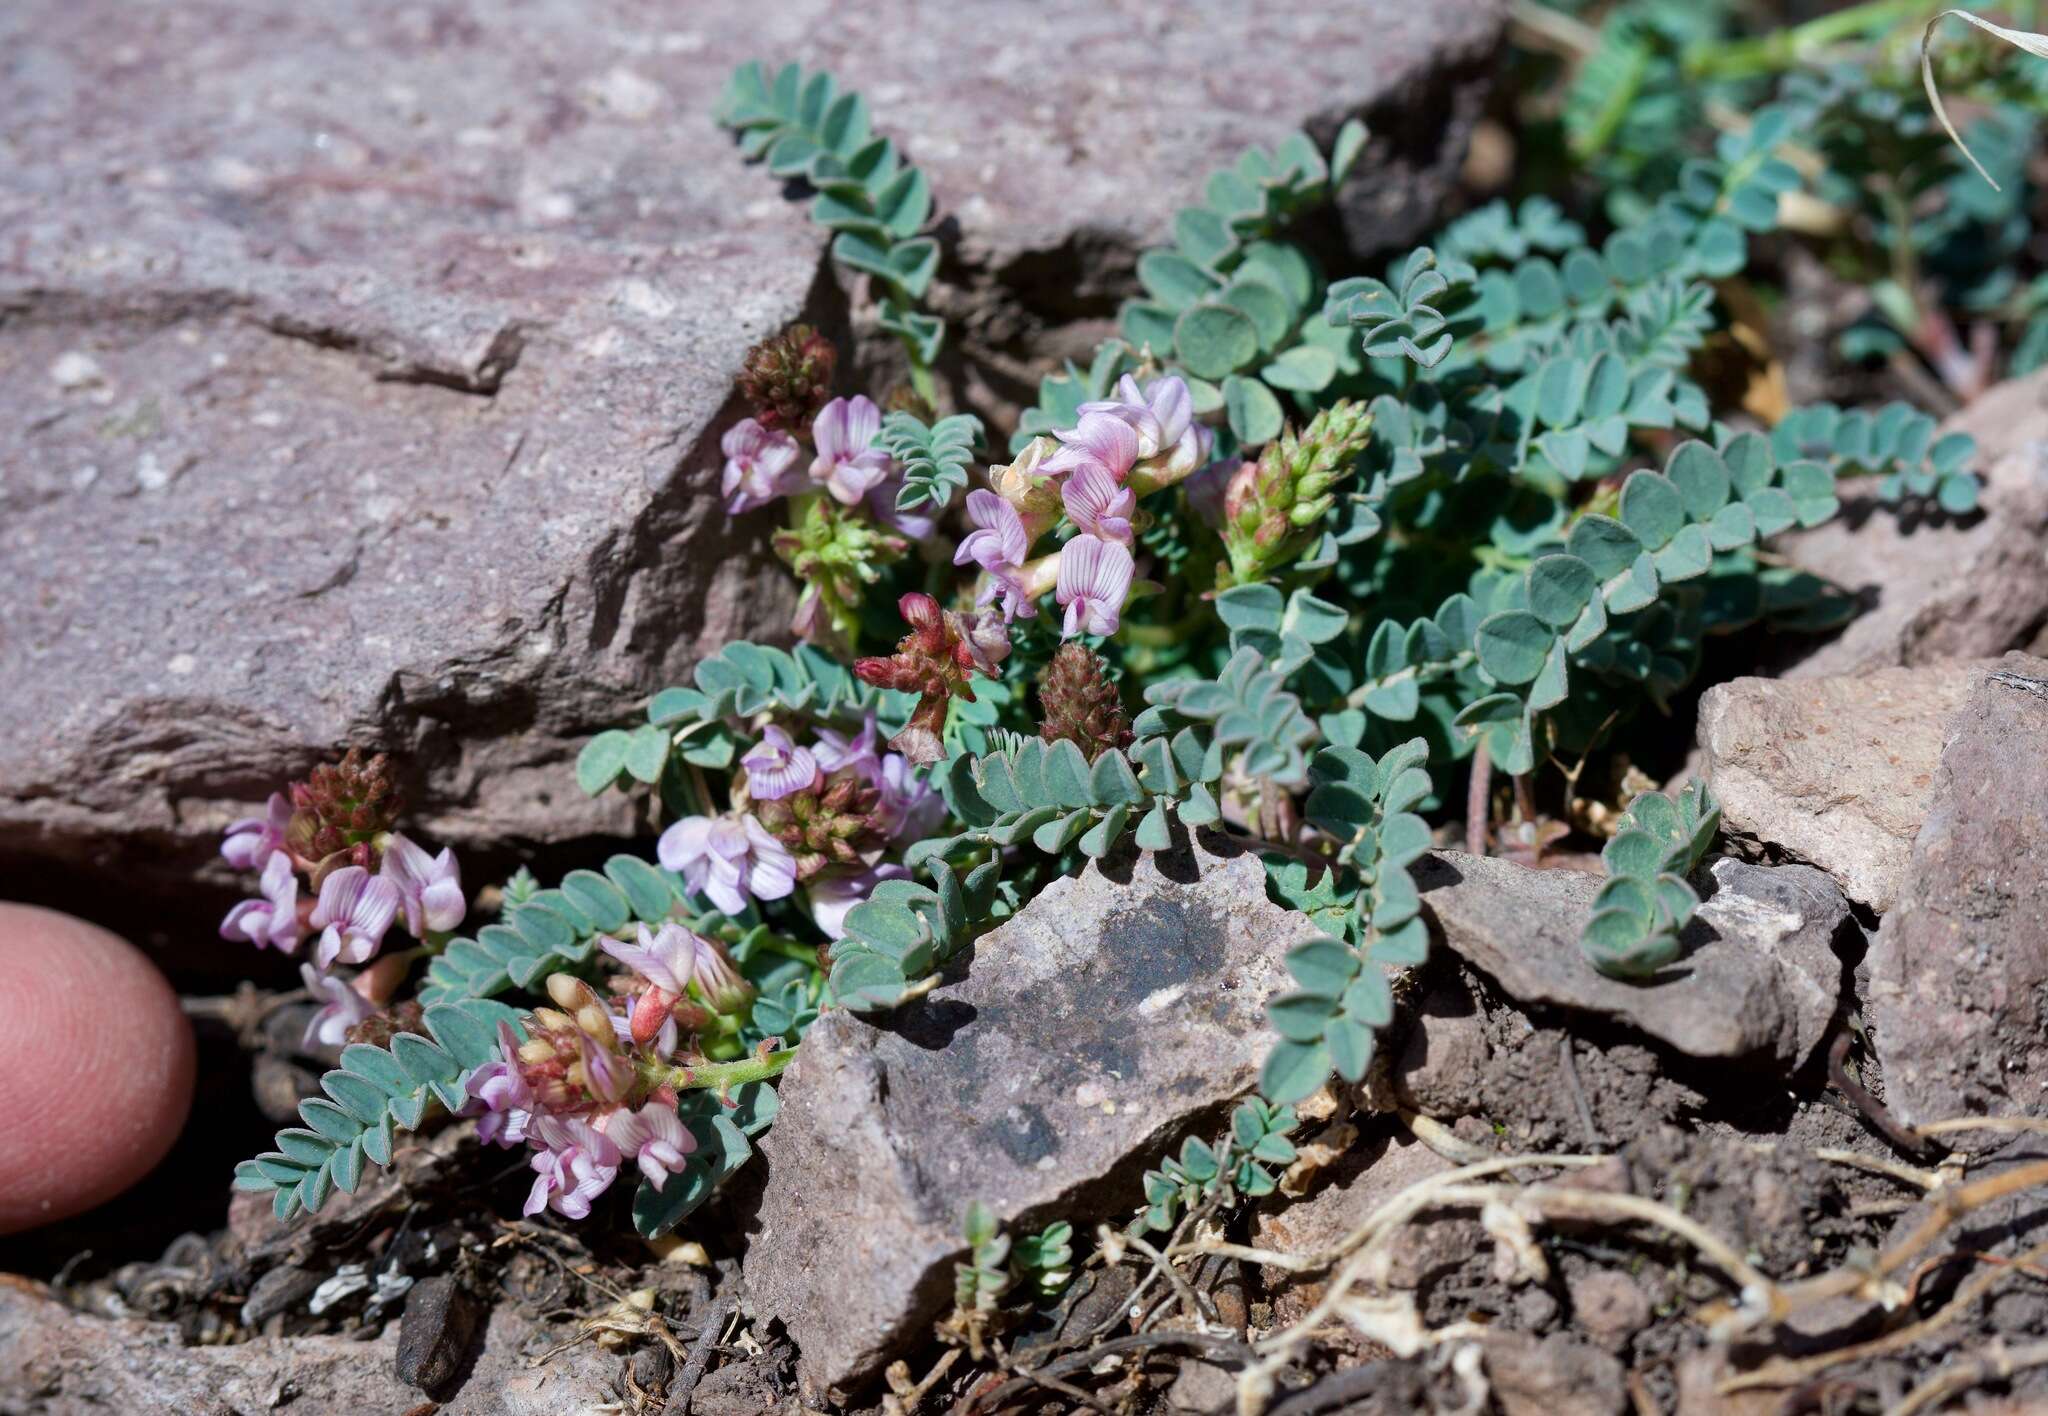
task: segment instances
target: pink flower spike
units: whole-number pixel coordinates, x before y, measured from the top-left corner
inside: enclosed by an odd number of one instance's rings
[[[796,746],[786,731],[772,723],[763,730],[762,739],[740,760],[747,773],[748,794],[758,800],[778,800],[814,786],[819,776],[817,761],[809,749]]]
[[[873,446],[881,428],[880,409],[868,398],[858,395],[851,399],[834,399],[820,411],[813,423],[812,435],[817,454],[809,470],[812,480],[824,485],[838,501],[847,506],[857,505],[890,475],[894,463],[885,449]]]
[[[542,1115],[534,1119],[528,1136],[539,1148],[530,1160],[537,1177],[522,1212],[529,1218],[548,1208],[577,1221],[588,1217],[593,1201],[612,1185],[624,1157],[615,1143],[586,1121]]]
[[[1106,412],[1083,413],[1076,428],[1054,433],[1064,446],[1041,464],[1040,472],[1048,474],[1064,473],[1091,462],[1099,464],[1119,483],[1125,480],[1138,458],[1140,445],[1137,432],[1122,418]]]
[[[259,948],[270,946],[288,954],[295,952],[303,937],[298,908],[298,881],[288,853],[280,850],[272,852],[264,866],[259,886],[263,898],[237,903],[223,920],[219,932],[224,939],[244,939]]]
[[[674,996],[682,995],[695,971],[697,955],[704,944],[694,933],[678,924],[668,923],[651,932],[646,924],[639,925],[637,946],[606,936],[599,936],[600,948],[662,991]]]
[[[1135,510],[1136,498],[1132,490],[1119,484],[1100,466],[1090,463],[1077,468],[1062,489],[1063,504],[1068,517],[1082,532],[1100,539],[1129,545],[1135,540],[1130,518]]]
[[[1118,543],[1078,534],[1068,542],[1061,553],[1055,597],[1066,610],[1062,638],[1071,638],[1084,631],[1092,635],[1112,635],[1119,627],[1121,610],[1128,595],[1134,572],[1134,562],[1130,551]]]
[[[617,1111],[606,1122],[603,1130],[622,1155],[634,1160],[650,1184],[660,1191],[669,1177],[683,1168],[687,1156],[697,1149],[695,1138],[681,1119],[674,1105],[653,1100],[637,1111]]]
[[[314,957],[319,968],[328,970],[338,960],[360,966],[376,955],[384,936],[397,915],[401,901],[397,889],[387,880],[372,876],[360,865],[338,869],[326,878],[310,920],[311,927],[323,931]]]
[[[349,1029],[378,1012],[348,981],[333,974],[321,974],[309,963],[301,963],[299,972],[308,991],[315,999],[324,999],[323,1005],[308,1024],[302,1039],[302,1045],[310,1047],[317,1042],[326,1046],[339,1047],[346,1043]]]
[[[963,539],[954,556],[954,565],[963,565],[972,561],[993,574],[1014,572],[1029,554],[1029,541],[1020,515],[1015,507],[994,492],[978,489],[969,493],[966,499],[967,516],[975,529]]]
[[[787,432],[768,430],[749,417],[728,430],[720,442],[725,458],[721,489],[728,515],[739,515],[770,503],[801,488],[804,479],[797,463],[801,447]]]
[[[409,933],[424,941],[429,932],[449,932],[461,924],[467,911],[461,884],[458,865],[451,848],[444,848],[438,856],[430,857],[425,850],[401,834],[393,832],[385,849],[379,876],[397,891]]]
[[[230,824],[220,850],[221,856],[238,869],[257,869],[266,864],[271,854],[285,847],[285,832],[292,814],[290,802],[284,793],[273,793],[268,800],[265,816],[244,818]]]

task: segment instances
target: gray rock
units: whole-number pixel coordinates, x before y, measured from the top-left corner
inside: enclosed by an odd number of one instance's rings
[[[1709,689],[1700,701],[1699,722],[1702,768],[1722,806],[1726,829],[1770,844],[1831,873],[1847,895],[1881,912],[1891,907],[1930,803],[1947,722],[1981,672],[1964,663],[1875,670],[1846,677],[1779,679],[1739,678]]]
[[[0,397],[16,414],[0,434],[0,721],[0,857],[183,876],[225,821],[341,743],[376,744],[408,755],[423,834],[457,844],[623,831],[622,799],[582,800],[568,770],[580,742],[730,639],[780,633],[794,597],[765,546],[770,516],[728,526],[714,494],[732,379],[747,345],[803,316],[844,328],[848,311],[807,213],[710,122],[710,104],[733,64],[757,56],[833,66],[934,179],[969,390],[1033,379],[1024,327],[1108,314],[1133,286],[1131,259],[1241,146],[1364,112],[1382,124],[1345,197],[1366,247],[1409,239],[1455,170],[1503,19],[1500,0],[1303,6],[1212,1],[1169,14],[1082,5],[916,7],[801,0],[766,8],[536,0],[511,17],[466,2],[429,8],[382,0],[333,11],[269,0],[204,9],[26,0],[0,18],[13,69],[0,189]]]
[[[1601,878],[1581,872],[1531,869],[1497,859],[1437,851],[1418,864],[1416,877],[1447,946],[1523,1006],[1560,1008],[1612,1019],[1690,1056],[1715,1059],[1758,1058],[1794,1071],[1820,1042],[1835,1008],[1840,967],[1830,942],[1849,915],[1841,892],[1824,873],[1804,866],[1758,867],[1723,858],[1712,865],[1713,891],[1686,932],[1687,953],[1650,984],[1627,983],[1600,975],[1581,957],[1577,940]]]
[[[1953,720],[1951,737],[1942,754],[1931,811],[1913,847],[1910,869],[1897,907],[1883,921],[1870,955],[1870,1010],[1884,1073],[1887,1103],[1908,1125],[1960,1114],[2041,1110],[2048,1099],[2048,744],[2048,660],[2010,653],[1979,681]]]
[[[1946,431],[1970,432],[1980,443],[1979,471],[1986,479],[1982,515],[1931,524],[1908,522],[1845,482],[1843,514],[1823,527],[1779,537],[1773,544],[1798,565],[1863,596],[1867,607],[1839,636],[1805,654],[1789,674],[1797,678],[1848,675],[1879,667],[1987,657],[2024,645],[2048,623],[2048,370],[1997,386],[1944,426]]]
[[[349,1336],[260,1337],[221,1346],[185,1346],[176,1324],[94,1317],[70,1309],[36,1285],[12,1278],[0,1284],[0,1410],[67,1416],[106,1412],[202,1412],[252,1416],[273,1411],[286,1402],[317,1412],[407,1412],[419,1406],[419,1393],[401,1382],[393,1368],[399,1342],[396,1323],[372,1340]],[[536,1371],[524,1350],[552,1337],[503,1307],[492,1313],[480,1349],[439,1408],[450,1416],[547,1416],[612,1408],[618,1359],[587,1343],[568,1348]]]
[[[948,1307],[964,1209],[978,1197],[1014,1232],[1069,1218],[1078,1228],[1137,1204],[1140,1173],[1194,1128],[1220,1127],[1227,1103],[1251,1089],[1269,1042],[1263,1001],[1286,982],[1282,954],[1312,931],[1304,918],[1266,900],[1262,864],[1218,837],[1184,850],[1088,870],[1050,885],[1022,913],[977,941],[967,975],[873,1023],[836,1009],[821,1017],[783,1080],[781,1116],[762,1144],[767,1170],[759,1227],[748,1243],[743,1272],[756,1314],[779,1317],[800,1351],[805,1385],[815,1394],[851,1394],[902,1347],[923,1340]]]
[[[1500,1330],[1488,1332],[1484,1340],[1486,1372],[1491,1381],[1494,1403],[1503,1416],[1618,1416],[1629,1407],[1623,1366],[1613,1355],[1569,1333],[1553,1333],[1541,1340],[1526,1332]]]

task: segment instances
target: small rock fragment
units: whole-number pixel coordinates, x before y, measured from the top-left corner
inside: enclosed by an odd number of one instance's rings
[[[1739,678],[1709,689],[1700,701],[1699,730],[1705,773],[1723,810],[1725,828],[1770,844],[1833,875],[1848,896],[1880,912],[1890,909],[1933,794],[1934,777],[1949,720],[1980,673],[1967,663],[1877,670],[1845,677],[1789,679]]]
[[[1540,1340],[1522,1331],[1490,1331],[1484,1340],[1486,1369],[1495,1403],[1503,1416],[1617,1416],[1626,1409],[1627,1397],[1623,1367],[1613,1356],[1572,1335],[1558,1332]]]
[[[399,1380],[430,1394],[445,1393],[461,1373],[478,1326],[479,1304],[451,1275],[436,1275],[415,1283],[406,1297],[393,1366]]]
[[[878,1372],[900,1346],[923,1338],[949,1305],[963,1208],[978,1197],[1008,1226],[1068,1218],[1077,1228],[1138,1203],[1138,1175],[1191,1131],[1221,1129],[1229,1102],[1251,1090],[1270,1040],[1263,1001],[1286,982],[1282,955],[1313,930],[1304,917],[1267,901],[1260,859],[1219,837],[1198,837],[1191,848],[1090,865],[1080,876],[1054,882],[1017,916],[978,940],[964,976],[872,1021],[835,1009],[821,1017],[783,1081],[781,1116],[762,1144],[768,1184],[743,1264],[751,1304],[782,1321],[798,1348],[808,1389],[845,1394]]]
[[[1609,1269],[1596,1269],[1571,1280],[1568,1284],[1575,1322],[1595,1343],[1610,1351],[1619,1351],[1634,1334],[1649,1324],[1652,1315],[1649,1298],[1628,1274]]]
[[[1693,1057],[1716,1059],[1761,1058],[1794,1071],[1819,1042],[1834,1011],[1840,971],[1831,942],[1849,915],[1841,892],[1824,873],[1805,866],[1759,867],[1723,859],[1710,868],[1715,888],[1686,932],[1687,953],[1653,982],[1630,983],[1601,976],[1580,955],[1578,937],[1601,879],[1581,872],[1531,869],[1497,859],[1437,851],[1417,864],[1416,877],[1447,946],[1519,1004],[1569,1009],[1612,1018]]]
[[[1956,717],[1940,762],[1931,810],[1916,841],[1898,905],[1883,921],[1870,954],[1870,1011],[1890,1109],[1907,1125],[1960,1114],[2040,1112],[2048,1097],[2048,846],[2048,660],[2010,653],[1981,677]]]

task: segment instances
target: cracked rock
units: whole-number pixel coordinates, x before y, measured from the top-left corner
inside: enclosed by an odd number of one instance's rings
[[[977,940],[963,977],[873,1021],[835,1009],[821,1016],[781,1084],[782,1112],[761,1146],[768,1166],[759,1224],[746,1249],[744,1275],[756,1313],[779,1318],[797,1345],[808,1390],[848,1396],[948,1311],[965,1207],[980,1198],[1013,1234],[1066,1218],[1085,1234],[1094,1220],[1125,1214],[1139,1203],[1139,1175],[1190,1132],[1221,1129],[1229,1102],[1252,1089],[1270,1041],[1262,1006],[1285,983],[1284,952],[1314,931],[1306,919],[1266,900],[1259,857],[1207,836],[1185,849],[1090,866],[1079,876],[1054,882],[1016,917]]]
[[[2048,370],[1996,386],[1943,428],[1971,433],[1979,443],[1978,471],[1985,481],[1981,512],[1960,520],[1917,521],[1884,507],[1852,481],[1842,484],[1843,512],[1821,527],[1780,537],[1773,542],[1795,566],[1822,576],[1859,595],[1864,609],[1837,637],[1805,654],[1788,674],[1799,678],[1857,674],[1873,668],[1986,657],[2024,646],[2048,627]]]
[[[728,525],[715,494],[733,377],[748,345],[798,319],[848,324],[820,228],[710,120],[712,100],[735,63],[758,57],[834,67],[932,177],[949,253],[944,291],[976,389],[1029,385],[1027,328],[1109,316],[1135,285],[1131,263],[1221,162],[1306,124],[1325,139],[1356,113],[1377,125],[1339,205],[1361,249],[1413,239],[1455,174],[1504,23],[1500,0],[1305,6],[1208,2],[1162,18],[1094,5],[909,7],[800,0],[771,8],[536,1],[517,10],[376,0],[339,11],[266,0],[209,9],[24,1],[0,18],[13,66],[8,160],[0,174],[0,396],[17,414],[0,433],[0,720],[0,865],[97,871],[118,855],[128,881],[184,881],[225,822],[341,744],[372,744],[405,754],[422,834],[460,846],[617,833],[629,826],[622,798],[581,799],[570,769],[580,743],[729,640],[781,634],[794,592],[766,551],[772,515]]]
[[[1769,844],[1831,873],[1850,897],[1881,912],[1891,908],[1933,795],[1935,774],[1949,721],[1982,671],[1966,663],[1875,670],[1844,677],[1788,679],[1738,678],[1707,690],[1700,703],[1699,736],[1706,775],[1721,805],[1726,829]]]
[[[2014,653],[1980,674],[1953,722],[1936,777],[1931,809],[1916,840],[1897,907],[1883,920],[1870,954],[1870,1013],[1884,1070],[1886,1104],[1908,1125],[1952,1116],[2042,1111],[2048,1085],[2048,847],[2048,660]]]
[[[1529,869],[1503,860],[1436,851],[1415,868],[1425,903],[1449,948],[1519,1005],[1560,1009],[1611,1019],[1687,1055],[1705,1059],[1756,1059],[1789,1072],[1797,1069],[1819,1043],[1835,1010],[1841,968],[1831,942],[1850,916],[1841,892],[1824,872],[1803,866],[1759,867],[1724,858],[1714,862],[1700,892],[1707,897],[1684,935],[1685,955],[1648,983],[1626,983],[1600,974],[1580,955],[1578,939],[1602,877],[1574,871]]]

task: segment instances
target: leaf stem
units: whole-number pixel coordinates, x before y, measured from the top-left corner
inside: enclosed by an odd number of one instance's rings
[[[706,1063],[693,1066],[654,1064],[643,1064],[643,1076],[657,1084],[667,1084],[678,1090],[716,1089],[722,1092],[747,1083],[767,1080],[778,1076],[797,1054],[798,1047],[790,1047],[729,1062]]]

